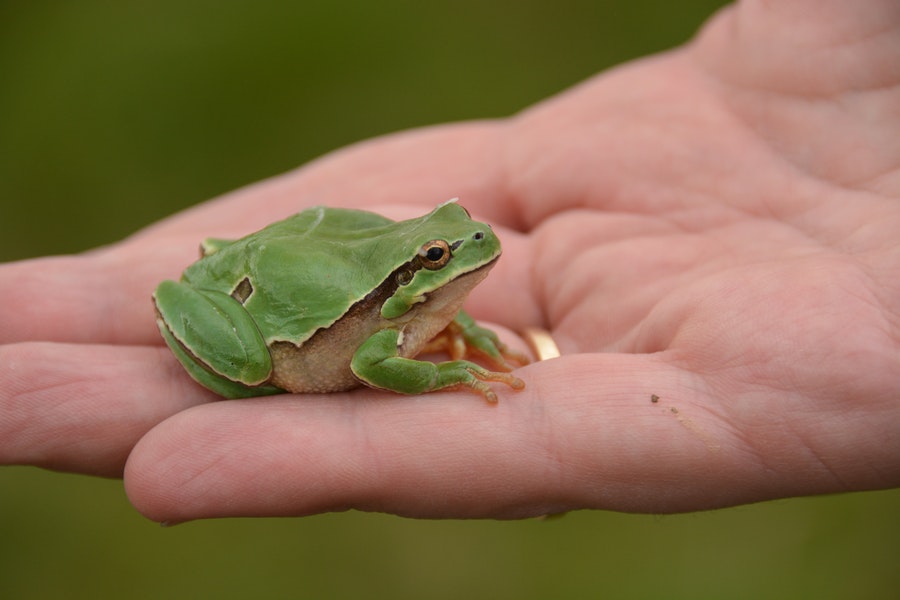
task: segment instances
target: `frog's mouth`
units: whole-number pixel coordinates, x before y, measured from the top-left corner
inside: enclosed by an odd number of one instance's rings
[[[461,278],[467,277],[474,274],[483,273],[482,278],[495,266],[500,257],[499,254],[489,261],[469,271],[462,272],[451,280],[449,283]]]
[[[499,254],[489,261],[471,270],[460,273],[444,284],[439,287],[423,293],[426,299],[426,303],[432,302],[444,296],[458,297],[460,306],[470,291],[486,278],[487,275],[499,259]]]

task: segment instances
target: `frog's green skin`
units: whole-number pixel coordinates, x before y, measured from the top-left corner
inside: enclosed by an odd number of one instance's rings
[[[185,270],[179,282],[163,281],[153,295],[159,328],[168,345],[194,379],[222,396],[234,398],[285,392],[326,392],[346,390],[362,385],[409,394],[465,385],[496,402],[496,395],[484,381],[500,381],[518,389],[525,385],[512,375],[489,371],[464,359],[437,363],[412,359],[446,328],[461,333],[467,347],[476,350],[506,370],[512,369],[505,358],[518,356],[504,347],[493,333],[476,325],[460,308],[468,292],[484,278],[501,253],[499,241],[488,225],[473,221],[461,206],[449,201],[423,217],[397,222],[367,211],[321,207],[311,208],[236,241],[208,240],[202,245],[203,257]]]

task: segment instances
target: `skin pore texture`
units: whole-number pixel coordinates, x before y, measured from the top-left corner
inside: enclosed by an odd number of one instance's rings
[[[170,522],[217,516],[306,514],[352,508],[423,517],[522,517],[581,508],[663,513],[698,510],[790,496],[894,487],[900,482],[900,5],[894,0],[746,0],[721,11],[684,47],[615,68],[506,120],[466,123],[416,130],[357,144],[296,170],[175,215],[117,244],[76,256],[52,257],[0,266],[5,309],[0,318],[0,462],[125,478],[127,496],[147,518]],[[526,348],[515,333],[531,325],[548,329],[563,355],[516,370],[528,387],[519,393],[499,388],[496,407],[461,391],[407,397],[366,389],[345,393],[220,401],[191,381],[158,337],[149,300],[153,288],[194,260],[198,241],[205,237],[237,237],[311,205],[339,203],[400,219],[416,216],[457,195],[475,218],[491,223],[503,242],[504,255],[465,307],[515,348]]]

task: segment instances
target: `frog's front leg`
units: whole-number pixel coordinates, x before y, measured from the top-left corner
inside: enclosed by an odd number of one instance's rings
[[[497,402],[497,395],[484,381],[495,381],[504,383],[515,389],[524,389],[524,383],[512,374],[493,372],[469,361],[458,360],[436,363],[400,357],[398,353],[398,342],[402,333],[397,329],[384,329],[373,335],[358,348],[351,362],[351,369],[356,377],[366,384],[373,387],[408,394],[417,394],[449,388],[465,386],[483,395],[488,402]]]
[[[525,365],[530,362],[529,358],[524,354],[510,348],[500,340],[496,333],[489,329],[479,326],[473,318],[465,312],[461,310],[452,322],[423,348],[423,353],[446,352],[454,360],[461,359],[474,353],[488,360],[495,367],[508,371],[513,370],[514,366],[510,361],[519,365]]]

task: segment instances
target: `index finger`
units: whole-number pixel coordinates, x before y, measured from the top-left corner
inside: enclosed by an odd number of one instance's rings
[[[150,298],[154,287],[161,279],[178,275],[177,264],[186,265],[191,259],[186,245],[157,243],[152,247],[123,244],[80,255],[41,258],[0,265],[0,287],[3,291],[5,310],[0,311],[0,345],[26,341],[41,341],[138,345],[155,344],[161,342],[155,326]]]

